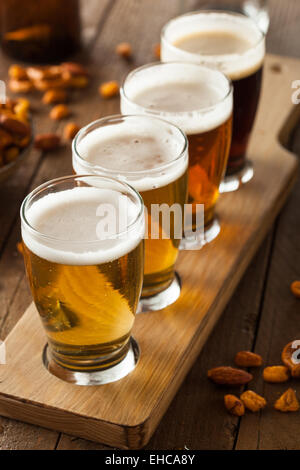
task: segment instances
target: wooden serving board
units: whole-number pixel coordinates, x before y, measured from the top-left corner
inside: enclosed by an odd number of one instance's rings
[[[215,241],[200,251],[181,252],[177,266],[183,285],[181,297],[174,305],[160,312],[137,315],[133,333],[141,348],[141,357],[135,370],[128,376],[120,381],[104,386],[82,387],[65,383],[48,373],[42,363],[42,353],[45,343],[45,335],[33,303],[28,309],[6,340],[7,365],[0,365],[0,414],[6,416],[124,449],[137,449],[143,447],[148,441],[225,307],[248,265],[284,203],[292,187],[297,171],[297,158],[284,149],[280,143],[286,141],[300,114],[300,107],[292,104],[292,81],[300,78],[300,60],[273,56],[268,56],[266,62],[264,87],[259,114],[249,150],[249,158],[255,163],[255,178],[236,193],[222,195],[218,207],[218,211],[222,224],[222,232]]]

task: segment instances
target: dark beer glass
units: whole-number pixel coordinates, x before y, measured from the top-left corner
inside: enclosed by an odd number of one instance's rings
[[[254,21],[240,14],[217,11],[199,11],[178,17],[170,21],[163,29],[161,39],[161,58],[163,62],[177,61],[188,62],[195,62],[217,68],[227,75],[233,81],[234,93],[233,131],[232,143],[225,178],[220,191],[227,192],[235,190],[243,184],[251,180],[253,176],[253,164],[245,157],[258,106],[262,81],[263,64],[265,53],[265,36]]]

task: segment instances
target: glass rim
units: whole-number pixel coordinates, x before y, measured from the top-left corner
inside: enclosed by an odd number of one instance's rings
[[[191,57],[202,57],[207,60],[215,61],[221,58],[223,61],[227,61],[247,56],[250,52],[264,42],[266,38],[266,34],[253,19],[248,16],[238,12],[230,11],[209,9],[205,10],[204,9],[190,12],[180,15],[168,21],[163,27],[161,31],[161,41],[165,41],[168,46],[169,47],[177,51],[181,51]],[[246,51],[242,53],[220,54],[214,55],[202,53],[197,54],[197,53],[186,51],[176,46],[169,41],[166,36],[167,30],[172,24],[183,18],[193,17],[198,16],[208,15],[209,14],[216,14],[220,16],[227,17],[235,17],[247,22],[256,28],[261,35],[257,42]]]
[[[96,170],[98,169],[107,175],[130,176],[149,174],[155,173],[158,171],[167,169],[186,156],[188,149],[188,140],[186,134],[177,126],[164,119],[154,116],[143,114],[133,114],[127,115],[117,114],[115,115],[107,116],[96,120],[81,129],[77,134],[72,143],[72,149],[76,157],[87,169]],[[169,125],[170,127],[175,128],[177,133],[183,138],[183,146],[177,157],[170,161],[154,168],[144,170],[128,171],[121,171],[117,169],[111,169],[89,162],[80,155],[77,148],[78,140],[84,133],[94,126],[100,124],[99,128],[104,124],[108,124],[123,119],[127,120],[128,119],[135,118],[159,121]]]
[[[192,66],[203,70],[204,69],[208,71],[212,72],[224,78],[228,85],[228,90],[225,96],[224,96],[218,101],[213,105],[209,106],[205,106],[202,108],[197,108],[190,112],[195,113],[205,113],[215,109],[219,105],[225,102],[233,93],[233,82],[228,76],[218,69],[197,63],[188,61],[182,62],[178,61],[158,62],[158,61],[143,65],[131,71],[124,79],[120,88],[120,92],[121,98],[124,98],[128,103],[132,104],[136,107],[141,110],[146,110],[151,113],[152,112],[162,114],[165,116],[176,114],[176,116],[184,116],[191,111],[180,111],[176,112],[159,110],[152,107],[150,112],[145,106],[140,105],[127,96],[125,90],[126,82],[139,72],[149,68],[153,68],[157,66],[166,67],[174,65],[183,66]]]
[[[84,241],[80,240],[69,240],[48,235],[38,230],[31,225],[28,220],[25,213],[28,205],[34,198],[37,195],[43,192],[48,188],[54,187],[66,181],[74,181],[78,179],[96,179],[108,181],[115,183],[123,187],[127,190],[127,192],[134,196],[138,202],[140,207],[135,219],[129,224],[126,230],[115,233],[116,237],[120,237],[130,232],[141,220],[144,216],[144,202],[140,194],[129,184],[123,181],[110,177],[101,175],[93,174],[80,175],[74,174],[76,175],[71,175],[55,178],[40,185],[30,192],[24,199],[21,205],[20,212],[21,223],[25,225],[26,229],[32,234],[43,239],[48,240],[66,242],[74,244],[88,245],[102,242],[104,240],[98,239]],[[96,188],[96,186],[90,186]]]

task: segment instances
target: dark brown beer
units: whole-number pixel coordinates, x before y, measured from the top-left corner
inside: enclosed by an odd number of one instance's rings
[[[258,105],[261,88],[263,64],[265,52],[265,40],[264,35],[252,20],[242,15],[219,11],[201,11],[181,16],[170,21],[164,28],[162,34],[162,61],[167,62],[177,60],[202,64],[217,68],[223,72],[233,81],[234,95],[233,128],[232,143],[228,162],[227,175],[237,173],[245,167],[246,152]]]
[[[253,126],[259,101],[261,88],[263,67],[261,68],[251,75],[242,79],[233,81],[234,91],[234,103],[232,144],[230,151],[230,156],[228,161],[227,174],[229,175],[235,172],[244,165],[249,140]]]

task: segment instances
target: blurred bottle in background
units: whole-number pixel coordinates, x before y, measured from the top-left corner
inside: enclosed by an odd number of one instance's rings
[[[0,0],[0,23],[1,45],[4,51],[15,58],[24,61],[45,63],[59,61],[75,51],[80,46],[80,15],[79,0]]]
[[[244,14],[248,16],[253,19],[264,33],[267,33],[269,26],[270,21],[268,9],[268,4],[267,0],[199,0],[196,4],[195,10],[200,9],[215,9],[228,10]]]

